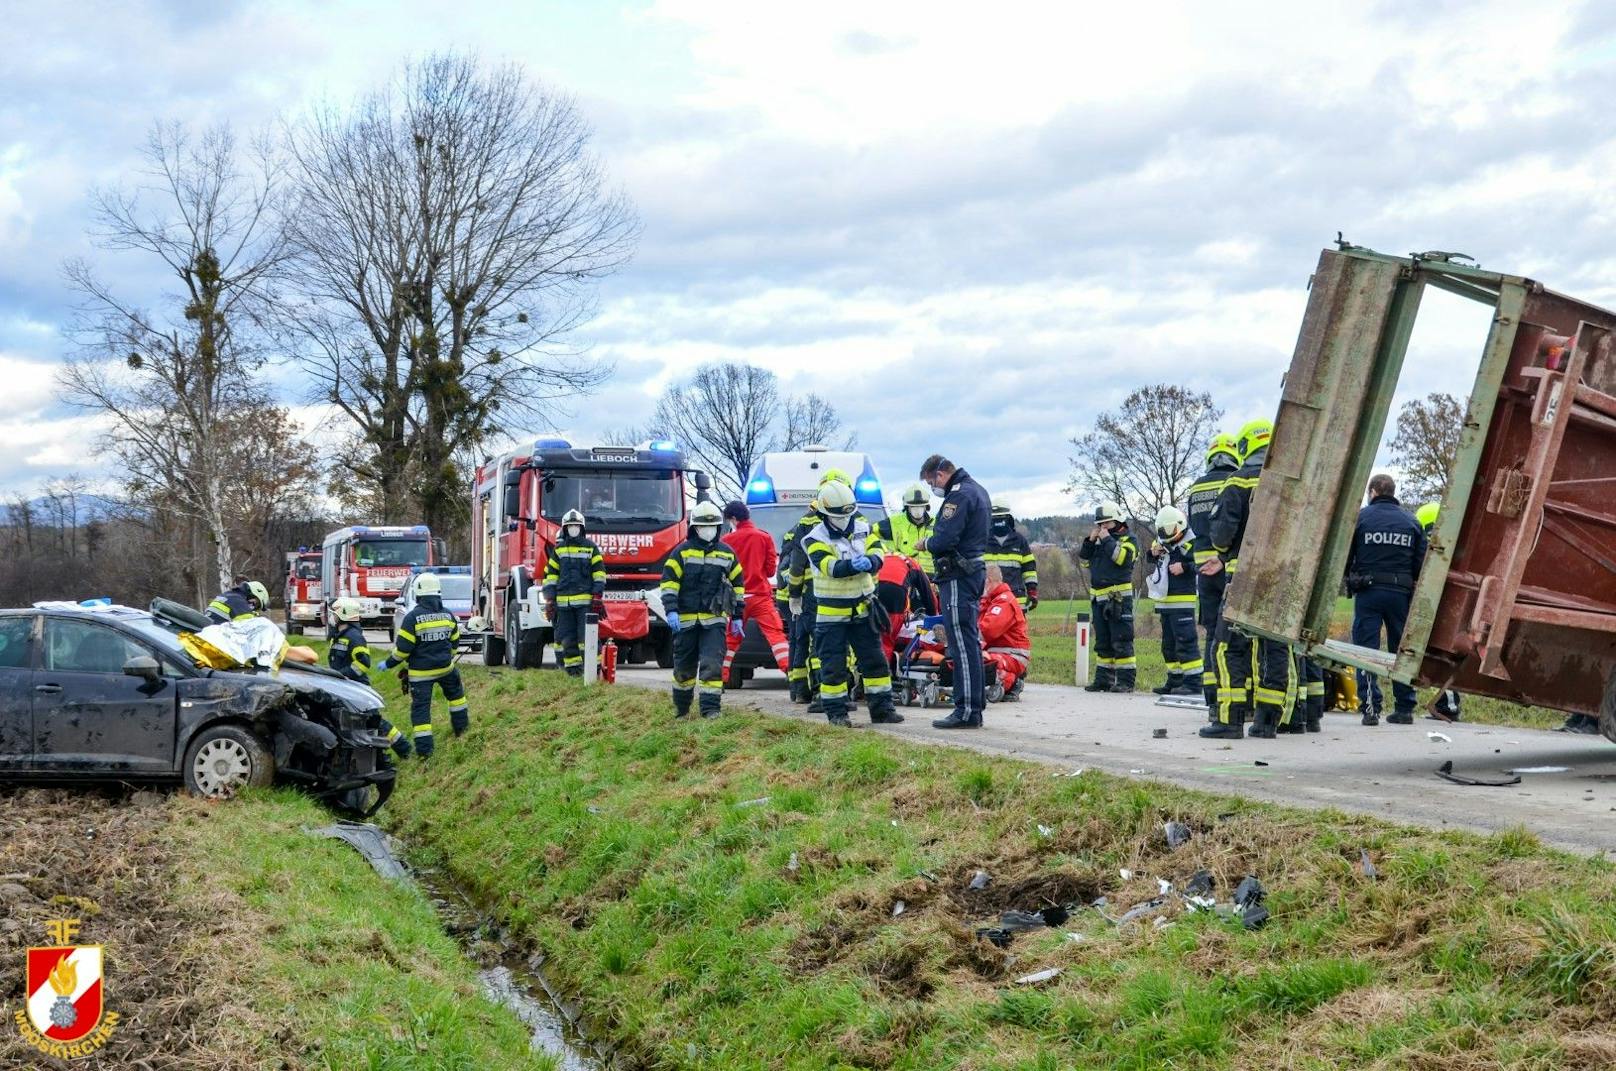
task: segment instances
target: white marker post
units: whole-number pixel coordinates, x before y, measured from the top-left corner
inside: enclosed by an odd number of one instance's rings
[[[1077,616],[1075,651],[1075,677],[1077,687],[1087,686],[1089,676],[1090,622],[1088,612],[1079,612]]]
[[[599,625],[597,616],[592,610],[586,613],[583,643],[583,673],[585,682],[593,684],[597,682],[598,678],[597,658]]]

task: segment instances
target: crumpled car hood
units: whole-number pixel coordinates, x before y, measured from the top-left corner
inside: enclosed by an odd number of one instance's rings
[[[295,663],[283,663],[279,675],[279,680],[304,693],[322,693],[334,696],[362,713],[378,710],[384,705],[384,699],[375,689],[350,679],[311,672],[302,669]]]

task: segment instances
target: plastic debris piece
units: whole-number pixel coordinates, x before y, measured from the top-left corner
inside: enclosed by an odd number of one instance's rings
[[[1506,780],[1483,780],[1455,774],[1452,761],[1448,759],[1434,772],[1437,776],[1456,784],[1468,786],[1489,787],[1508,787],[1520,784],[1522,780],[1518,773],[1514,776]]]
[[[900,899],[894,902],[891,912],[892,917],[897,917],[903,914],[906,909],[906,902]]]
[[[1164,917],[1159,915],[1153,919],[1153,926],[1158,930],[1166,928],[1172,925],[1171,921]]]
[[[792,852],[787,863],[787,870],[794,872],[799,871],[799,858],[797,852]]]
[[[1137,769],[1131,769],[1129,772],[1134,775],[1141,775],[1146,772],[1142,767]]]
[[[765,805],[771,801],[771,795],[740,802],[734,805],[738,808],[747,808]]]
[[[1167,738],[1167,729],[1160,727],[1153,730],[1152,735],[1152,739],[1163,739]]]
[[[1130,880],[1133,876],[1133,872],[1129,869],[1125,868],[1121,868],[1119,871],[1120,878],[1125,881]]]
[[[1164,879],[1158,879],[1159,893],[1165,896],[1173,890],[1172,883]]]
[[[1215,877],[1209,870],[1203,869],[1196,872],[1185,884],[1185,894],[1191,897],[1204,897],[1209,895],[1215,887]]]
[[[1379,872],[1373,863],[1367,849],[1364,848],[1360,850],[1360,861],[1361,871],[1365,877],[1371,880],[1379,879]]]
[[[1102,895],[1093,900],[1090,906],[1096,909],[1102,909],[1109,905],[1108,898]]]
[[[1426,735],[1428,739],[1434,742],[1437,741],[1448,743],[1452,743],[1452,738],[1443,732],[1435,731],[1428,731]]]
[[[1163,898],[1155,898],[1137,905],[1122,915],[1116,922],[1121,925],[1136,921],[1141,918],[1161,912],[1166,902]]]
[[[1271,918],[1268,910],[1260,903],[1253,903],[1244,908],[1240,916],[1242,924],[1246,930],[1255,930],[1261,928]]]
[[[1039,834],[1043,837],[1047,838],[1053,835],[1053,829],[1047,825],[1039,824],[1036,827]]]
[[[1259,880],[1253,875],[1247,875],[1237,887],[1233,897],[1233,901],[1235,905],[1243,908],[1255,903],[1261,904],[1266,897],[1266,891]]]
[[[899,825],[898,821],[895,819],[890,820],[890,825],[895,828]]]
[[[980,891],[987,888],[990,884],[992,880],[991,875],[987,872],[983,870],[977,870],[973,875],[968,885],[968,890],[973,891]]]
[[[928,870],[920,870],[917,875],[933,883],[940,881],[940,879],[936,873]]]
[[[1186,824],[1178,821],[1169,821],[1164,823],[1163,830],[1169,849],[1176,850],[1181,847],[1192,838],[1192,830]]]
[[[1062,972],[1062,968],[1054,967],[1032,973],[1015,979],[1013,984],[1022,985],[1035,985],[1044,983],[1059,977]]]
[[[1570,768],[1565,766],[1538,766],[1530,767],[1515,768],[1505,771],[1512,774],[1544,774],[1568,772]]]
[[[1004,929],[993,927],[979,927],[974,931],[977,938],[987,940],[998,948],[1005,949],[1009,947],[1013,939],[1013,932]]]
[[[1070,917],[1070,913],[1063,905],[1055,905],[1041,909],[1039,913],[1048,927],[1057,927],[1064,924]]]
[[[1262,760],[1255,760],[1254,763],[1255,766],[1264,767],[1271,765],[1269,762]]]
[[[1188,896],[1185,903],[1189,904],[1192,910],[1212,910],[1216,908],[1216,900],[1209,896]]]
[[[1044,917],[1041,913],[1024,911],[1017,909],[1011,909],[1002,913],[1000,917],[1000,927],[1011,932],[1016,932],[1044,928],[1047,924]]]
[[[1068,941],[1075,943],[1081,943],[1087,939],[1085,934],[1077,932],[1068,932],[1065,936]]]

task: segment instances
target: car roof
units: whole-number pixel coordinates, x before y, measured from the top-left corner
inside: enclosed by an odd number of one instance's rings
[[[59,616],[79,617],[87,620],[124,621],[151,617],[150,611],[119,605],[92,607],[84,607],[76,604],[49,602],[38,602],[29,607],[0,608],[0,617],[31,615],[43,613]]]

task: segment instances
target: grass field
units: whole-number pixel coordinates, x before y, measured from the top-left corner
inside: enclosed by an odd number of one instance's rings
[[[1076,611],[1087,611],[1087,600],[1042,603],[1029,617],[1029,634],[1034,648],[1029,678],[1035,682],[1068,685],[1074,684],[1074,624]],[[1487,697],[1467,696],[1463,700],[1464,719],[1476,722],[1534,728],[1553,728],[1564,722],[1563,712],[1525,706]],[[1166,672],[1160,649],[1159,620],[1149,600],[1139,600],[1135,609],[1138,682],[1145,691],[1165,681]],[[1352,600],[1341,597],[1336,605],[1331,634],[1344,638],[1350,635]],[[1421,688],[1418,693],[1422,709],[1434,696],[1433,689]],[[1382,687],[1390,701],[1389,682],[1382,680]]]
[[[1550,853],[1522,830],[1489,838],[1400,828],[1353,815],[1301,812],[1101,776],[1052,777],[1048,768],[740,712],[712,721],[673,721],[667,697],[638,689],[586,688],[557,674],[469,669],[474,730],[410,770],[387,818],[417,852],[448,868],[531,944],[633,1066],[676,1068],[1127,1069],[1598,1068],[1616,1058],[1616,922],[1609,913],[1616,872],[1609,862]],[[1269,888],[1272,922],[1255,932],[1212,914],[1165,910],[1166,925],[1115,925],[1084,905],[1103,894],[1114,918],[1206,867],[1222,898],[1248,873]],[[1056,902],[1075,905],[1066,925],[1025,934],[1004,951],[972,934],[1007,908],[1034,910]],[[1172,852],[1161,835],[1164,820],[1183,821],[1194,835]],[[1040,985],[1014,981],[1045,968],[1060,972]],[[978,868],[993,875],[983,891],[967,887]],[[1365,851],[1380,875],[1362,872]]]

